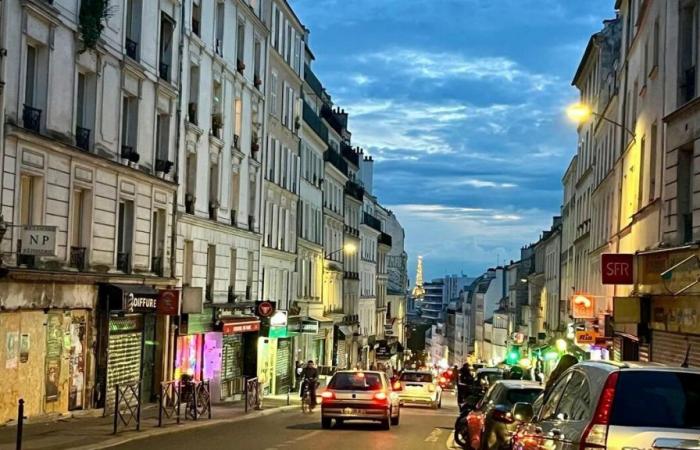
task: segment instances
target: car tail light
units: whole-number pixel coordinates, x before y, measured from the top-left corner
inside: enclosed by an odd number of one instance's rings
[[[444,383],[448,380],[443,376],[441,376],[439,380],[441,384],[442,383]]]
[[[329,390],[328,390],[321,392],[322,401],[325,401],[335,399],[336,397],[334,392]]]
[[[387,400],[388,397],[386,393],[382,391],[381,391],[374,394],[374,400],[383,402]]]
[[[392,389],[397,391],[402,389],[401,383],[398,381],[396,381],[393,385]]]
[[[501,423],[505,423],[509,424],[515,422],[511,413],[507,411],[503,411],[495,410],[493,412],[493,420]]]
[[[584,432],[580,445],[580,450],[584,450],[590,448],[606,448],[608,427],[612,410],[614,399],[616,386],[620,372],[613,372],[608,376],[598,402],[594,415],[590,423]]]

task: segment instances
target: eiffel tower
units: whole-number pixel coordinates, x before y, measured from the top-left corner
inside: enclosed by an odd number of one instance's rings
[[[421,299],[425,296],[425,291],[423,287],[423,265],[422,256],[418,256],[417,267],[415,282],[415,286],[412,291],[413,297],[417,299]]]

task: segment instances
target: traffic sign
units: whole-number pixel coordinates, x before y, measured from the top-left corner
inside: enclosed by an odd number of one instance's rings
[[[270,301],[256,301],[256,312],[258,316],[266,318],[272,316],[275,311],[275,304]]]
[[[634,254],[603,254],[601,258],[601,264],[602,284],[634,284]]]

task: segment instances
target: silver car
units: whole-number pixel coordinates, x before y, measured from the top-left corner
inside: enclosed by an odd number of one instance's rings
[[[321,392],[321,419],[322,429],[330,428],[333,418],[338,426],[347,420],[379,421],[384,429],[389,429],[391,425],[399,425],[400,409],[399,398],[392,390],[385,373],[377,371],[338,371],[332,377],[325,390]]]
[[[538,411],[523,403],[516,404],[513,411],[514,418],[527,421],[534,415],[530,423],[524,424],[514,435],[512,444],[515,450],[546,449],[552,450],[603,449],[688,449],[700,447],[700,370],[648,364],[599,362],[589,361],[577,364],[564,373],[545,396]]]
[[[435,409],[441,408],[442,390],[430,371],[404,371],[396,382],[394,387],[398,392],[399,398],[402,404],[420,404],[427,405]]]

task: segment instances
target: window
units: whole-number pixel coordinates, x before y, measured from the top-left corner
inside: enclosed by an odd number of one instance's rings
[[[183,286],[191,286],[192,282],[193,256],[193,241],[185,240],[184,242],[183,275]]]
[[[592,408],[590,386],[584,374],[578,371],[574,371],[557,407],[556,412],[556,418],[560,420],[577,421],[586,419],[590,416]]]
[[[209,205],[210,209],[218,209],[218,203],[219,196],[218,189],[219,167],[217,162],[211,162],[209,169]]]
[[[129,96],[123,97],[122,118],[122,157],[128,157],[126,155],[136,151],[138,118],[138,98]]]
[[[281,25],[281,12],[277,7],[277,6],[273,4],[272,37],[273,35],[273,47],[279,52],[280,47]]]
[[[214,49],[216,54],[223,56],[224,29],[225,15],[225,6],[224,2],[217,2],[216,7],[216,37],[214,45]]]
[[[244,52],[245,48],[245,23],[239,22],[237,26],[237,52],[236,56],[237,60],[241,64],[245,62],[245,56]]]
[[[555,418],[555,413],[560,400],[562,397],[563,392],[572,374],[568,374],[560,379],[555,385],[545,400],[545,402],[538,416],[540,420],[545,420]]]
[[[260,41],[256,40],[254,46],[254,78],[255,76],[254,82],[256,87],[258,87],[262,84],[261,67],[261,56],[262,58],[261,49],[261,45]]]
[[[659,20],[657,19],[654,24],[653,33],[652,56],[652,70],[659,65],[659,56],[660,34],[660,29]]]
[[[246,299],[251,301],[252,297],[252,289],[254,278],[253,280],[254,270],[254,263],[255,265],[254,256],[254,252],[250,251],[248,252],[247,263],[246,286]]]
[[[127,56],[133,59],[137,60],[139,56],[139,46],[141,30],[141,0],[126,0],[126,25],[125,48]]]
[[[610,421],[610,425],[649,428],[700,429],[700,415],[696,414],[700,406],[700,375],[695,373],[646,371],[622,371],[619,376]]]
[[[38,51],[35,46],[29,45],[27,48],[25,78],[25,105],[36,107],[37,106],[36,99],[37,69],[38,62],[37,61],[37,55]]]
[[[206,290],[205,294],[208,301],[212,301],[213,297],[215,277],[216,265],[216,245],[207,245],[207,260],[206,283]]]
[[[288,107],[289,99],[289,89],[286,82],[283,81],[282,85],[283,89],[282,94],[283,95],[282,100],[282,125],[288,126],[289,122],[289,114],[288,116],[289,111]]]
[[[48,52],[47,47],[36,45],[32,43],[26,46],[26,61],[24,79],[25,83],[24,90],[24,107],[22,113],[23,127],[37,132],[41,132],[42,114],[42,110],[46,104],[47,92]]]
[[[38,176],[26,175],[21,175],[20,198],[20,224],[25,225],[36,225],[42,223],[43,211],[43,178]]]
[[[642,136],[640,143],[640,149],[639,172],[639,182],[638,191],[637,206],[637,210],[641,209],[643,205],[645,182],[644,178],[645,172],[645,166],[646,136]]]
[[[679,149],[677,169],[678,173],[677,178],[677,189],[678,231],[682,244],[693,240],[693,163],[693,150],[692,146]]]
[[[276,72],[272,70],[270,81],[270,101],[271,107],[270,105],[271,112],[273,116],[277,116],[278,112],[277,105],[277,82],[278,76]]]
[[[232,171],[231,176],[230,199],[231,219],[233,227],[237,225],[237,214],[239,209],[240,185],[240,175],[239,171]]]
[[[198,106],[199,84],[199,67],[195,65],[190,66],[189,81],[189,89],[188,112],[188,119],[189,123],[196,125],[198,124]]]
[[[230,290],[235,292],[236,281],[237,263],[237,252],[235,248],[232,248],[230,252],[230,265],[229,282]]]
[[[166,219],[165,211],[161,209],[157,209],[152,213],[151,248],[151,271],[156,274],[162,276],[164,268],[164,253],[165,241]]]
[[[192,7],[192,12],[191,25],[192,31],[196,36],[201,37],[201,26],[200,28],[201,20],[201,7],[198,2],[198,0],[193,0]]]
[[[72,213],[72,224],[70,241],[71,247],[83,248],[87,246],[89,239],[89,232],[91,212],[90,207],[90,199],[91,201],[90,191],[81,189],[75,189],[73,193],[71,209]]]
[[[185,200],[186,204],[186,211],[190,214],[194,214],[194,204],[196,188],[196,172],[197,168],[196,159],[196,155],[191,154],[187,156],[186,163],[186,196]]]
[[[117,252],[117,268],[124,272],[129,272],[131,265],[131,256],[133,239],[134,207],[133,201],[127,200],[123,200],[119,202],[118,219]]]
[[[685,0],[681,5],[679,19],[679,45],[680,49],[679,60],[679,104],[685,103],[696,97],[696,70],[698,34],[697,30],[698,24],[697,16],[698,12],[698,2],[693,0],[691,1]]]
[[[212,99],[211,122],[210,134],[220,139],[223,139],[223,117],[222,112],[223,96],[222,85],[220,81],[214,80],[212,82]]]
[[[651,127],[650,146],[650,153],[649,157],[650,161],[649,175],[650,181],[648,201],[651,202],[656,198],[656,182],[657,176],[656,172],[657,162],[657,135],[658,131],[656,122],[654,122]]]
[[[165,164],[169,159],[169,146],[170,116],[167,114],[158,114],[156,126],[156,171],[165,171]]]
[[[174,21],[168,16],[162,13],[161,18],[160,38],[159,51],[159,77],[167,81],[170,81],[170,77],[172,61],[174,28],[175,28]]]

